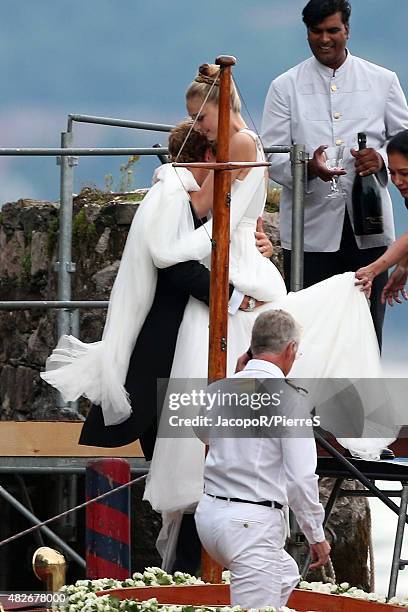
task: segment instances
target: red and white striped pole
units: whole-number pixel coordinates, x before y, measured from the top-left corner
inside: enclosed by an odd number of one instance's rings
[[[87,575],[88,579],[111,578],[123,580],[129,577],[131,572],[130,553],[130,487],[108,496],[102,500],[89,505],[86,509],[86,557]],[[117,458],[102,458],[88,462],[86,470],[86,499],[88,500],[130,481],[130,465],[125,459]]]

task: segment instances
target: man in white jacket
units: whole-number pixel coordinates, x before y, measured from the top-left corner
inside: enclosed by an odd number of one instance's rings
[[[305,144],[310,157],[305,205],[304,286],[309,286],[335,274],[356,270],[380,256],[394,239],[394,227],[391,201],[386,185],[388,180],[386,146],[389,139],[402,129],[408,128],[408,107],[396,74],[386,69],[352,55],[346,47],[349,36],[349,21],[351,10],[348,0],[310,0],[303,10],[303,20],[307,28],[308,40],[313,56],[273,80],[266,98],[262,124],[263,145]],[[384,233],[362,237],[354,235],[351,205],[352,184],[356,173],[364,175],[376,174],[380,183],[383,211]],[[292,181],[289,155],[271,155],[270,177],[283,186],[280,210],[281,239],[284,252],[285,279],[289,289],[290,283],[292,194]],[[345,145],[343,164],[346,173],[340,177],[340,187],[344,194],[337,198],[324,199],[330,192],[329,181],[335,173],[325,166],[325,147]],[[376,279],[371,298],[371,311],[380,346],[384,311],[379,297],[387,279],[385,272]],[[356,151],[358,132],[367,133],[368,147],[365,151]]]
[[[313,562],[312,567],[319,567],[327,562],[330,551],[322,526],[325,511],[319,502],[318,481],[316,474],[316,448],[311,427],[288,428],[284,433],[281,428],[255,427],[250,438],[248,428],[240,432],[231,425],[226,431],[220,431],[218,417],[240,413],[239,403],[228,412],[220,399],[218,405],[219,413],[207,412],[207,417],[213,424],[195,431],[209,446],[204,472],[204,495],[197,508],[195,516],[199,538],[211,557],[231,571],[231,604],[247,608],[279,607],[285,605],[300,576],[296,562],[284,549],[286,530],[283,507],[290,506],[310,545]],[[310,421],[307,401],[296,388],[282,380],[290,370],[296,355],[300,334],[299,327],[290,314],[281,310],[270,310],[258,316],[253,327],[251,346],[253,357],[242,370],[229,380],[211,384],[209,391],[225,383],[228,390],[260,387],[265,391],[276,385],[286,399],[275,411],[272,403],[267,410],[268,415],[278,413],[286,417],[300,417]],[[248,410],[256,419],[259,412]],[[256,401],[257,397],[252,393],[251,398]]]

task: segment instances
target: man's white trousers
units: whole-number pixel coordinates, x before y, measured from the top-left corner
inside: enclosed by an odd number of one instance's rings
[[[197,508],[195,516],[198,533],[203,546],[212,558],[222,566],[229,569],[231,574],[231,606],[239,605],[243,608],[262,608],[268,606],[280,607],[286,604],[291,593],[299,580],[299,573],[296,561],[283,549],[286,538],[286,525],[283,510],[252,504],[220,500],[204,494]]]

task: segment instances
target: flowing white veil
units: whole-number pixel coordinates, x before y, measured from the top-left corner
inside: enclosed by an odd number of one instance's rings
[[[40,374],[42,378],[60,391],[66,401],[74,401],[82,395],[102,406],[105,425],[114,425],[124,421],[132,414],[128,396],[124,386],[130,357],[138,335],[152,304],[156,287],[157,271],[152,255],[152,250],[159,251],[161,246],[163,250],[186,234],[190,234],[194,227],[189,205],[188,191],[197,191],[199,187],[191,173],[183,168],[174,169],[169,163],[160,167],[156,174],[156,182],[142,201],[133,219],[115,282],[111,293],[106,321],[101,341],[87,344],[72,336],[65,335],[60,338],[57,346],[46,362],[46,371]],[[164,230],[157,231],[157,225]]]

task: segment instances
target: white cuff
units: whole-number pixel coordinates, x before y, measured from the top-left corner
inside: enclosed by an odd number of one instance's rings
[[[228,308],[228,313],[231,315],[235,315],[239,309],[240,306],[245,296],[246,295],[236,289],[234,289],[234,290],[229,301]]]
[[[317,527],[315,526],[310,526],[309,528],[305,528],[304,530],[304,534],[309,544],[319,543],[324,541],[325,539],[325,535],[324,530],[322,526]]]

